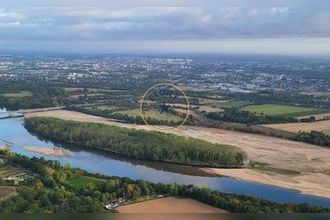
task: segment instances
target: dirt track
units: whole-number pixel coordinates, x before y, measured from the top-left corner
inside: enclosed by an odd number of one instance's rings
[[[294,175],[268,171],[257,171],[248,169],[249,172],[231,172],[221,169],[206,169],[208,172],[256,182],[275,185],[299,190],[305,193],[321,196],[330,197],[330,149],[323,148],[313,145],[265,136],[210,128],[189,126],[181,130],[160,130],[160,131],[174,133],[180,135],[203,139],[211,142],[234,145],[239,147],[247,153],[249,160],[262,163],[266,163],[273,168],[296,171],[300,172],[300,174]],[[69,120],[92,122],[102,123],[124,127],[151,130],[155,130],[153,126],[126,124],[116,122],[100,117],[88,115],[76,112],[61,110],[56,111],[42,112],[27,114],[26,117],[41,116],[54,117]]]

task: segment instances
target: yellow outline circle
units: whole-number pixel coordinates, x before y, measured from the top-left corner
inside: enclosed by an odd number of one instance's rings
[[[189,116],[190,106],[188,98],[184,91],[179,87],[173,84],[169,83],[157,83],[151,87],[145,92],[140,101],[140,110],[142,118],[142,119],[146,125],[152,126],[156,128],[162,130],[166,130],[160,128],[155,125],[151,125],[147,122],[145,114],[143,110],[143,106],[145,99],[146,95],[153,89],[159,86],[166,86],[171,87],[177,90],[181,93],[182,93],[186,102],[187,106],[186,116],[185,117],[181,124],[175,127],[168,127],[167,125],[166,129],[178,129],[184,125],[187,120]]]

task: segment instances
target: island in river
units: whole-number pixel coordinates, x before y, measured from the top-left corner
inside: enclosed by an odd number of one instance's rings
[[[269,169],[247,169],[248,173],[243,170],[238,170],[234,172],[224,169],[203,169],[213,174],[223,175],[248,181],[252,181],[265,184],[269,184],[301,191],[303,193],[330,198],[330,149],[319,147],[314,145],[271,137],[253,134],[237,132],[220,129],[191,126],[187,126],[180,130],[160,130],[163,132],[168,132],[183,136],[203,139],[214,143],[227,144],[231,144],[240,148],[246,153],[249,160],[257,163],[264,164]],[[33,113],[24,115],[27,117],[52,117],[67,120],[102,123],[110,125],[114,125],[122,127],[149,130],[156,130],[152,126],[129,124],[115,122],[105,118],[94,116],[72,111],[61,110]]]

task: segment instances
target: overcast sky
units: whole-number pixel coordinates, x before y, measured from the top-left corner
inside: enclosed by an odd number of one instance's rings
[[[82,0],[30,0],[26,1],[12,0],[0,0],[0,50],[25,50],[71,52],[138,52],[166,53],[170,52],[181,53],[238,53],[245,54],[250,53],[273,54],[299,54],[306,55],[311,54],[330,55],[330,0],[233,0],[229,1],[213,0],[196,1],[157,0],[142,0],[138,1],[122,0],[118,3],[111,3],[119,1],[99,0],[88,1]]]

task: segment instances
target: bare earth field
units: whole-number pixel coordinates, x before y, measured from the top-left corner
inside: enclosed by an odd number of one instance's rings
[[[309,132],[313,130],[320,131],[328,135],[330,135],[330,120],[324,120],[322,121],[311,122],[305,123],[291,123],[277,124],[273,124],[263,125],[263,126],[286,131],[290,132],[297,133],[300,131],[302,131]]]
[[[195,200],[171,197],[156,199],[132,204],[118,207],[117,210],[121,213],[143,213],[165,214],[188,213],[228,213],[227,211],[213,207]]]
[[[62,157],[70,156],[70,154],[69,152],[62,149],[49,148],[39,147],[25,147],[26,150],[33,152],[38,153],[49,156]]]
[[[249,160],[256,162],[268,164],[271,168],[293,171],[297,171],[298,174],[289,174],[273,171],[268,171],[253,169],[240,169],[236,170],[222,169],[204,169],[213,174],[215,173],[245,180],[274,185],[298,190],[303,193],[326,197],[330,197],[330,149],[320,147],[300,142],[296,142],[272,137],[212,128],[187,126],[179,130],[172,129],[168,130],[164,129],[159,131],[172,133],[184,136],[198,138],[206,140],[210,142],[235,145],[239,147],[246,152]],[[110,125],[114,125],[123,127],[150,130],[156,130],[155,127],[143,125],[125,124],[113,121],[100,117],[88,115],[77,112],[62,110],[26,114],[26,117],[41,116],[53,117],[68,120],[103,123]]]

